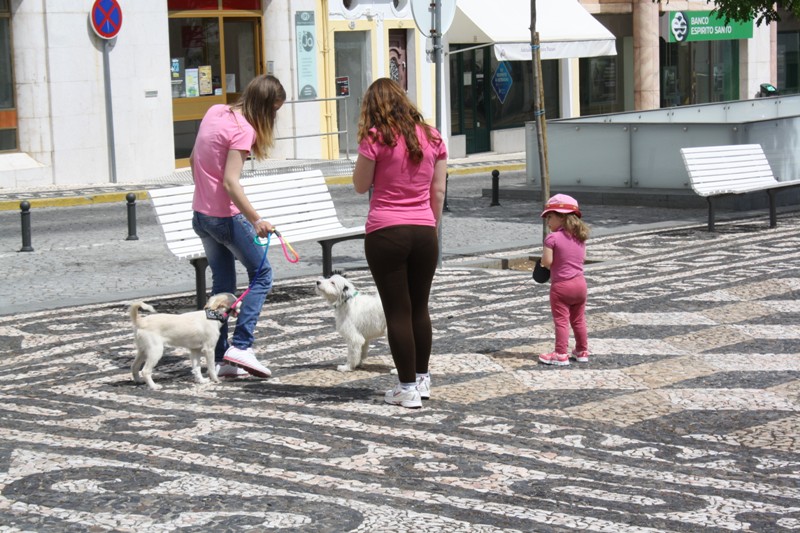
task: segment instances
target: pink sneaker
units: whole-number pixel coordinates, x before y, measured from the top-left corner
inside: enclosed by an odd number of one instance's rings
[[[554,352],[546,354],[541,354],[539,357],[539,362],[549,365],[564,366],[569,366],[569,356],[566,354],[561,354]]]
[[[578,362],[585,363],[589,361],[589,356],[590,354],[588,350],[580,351],[580,352],[573,350],[572,355],[575,359]]]

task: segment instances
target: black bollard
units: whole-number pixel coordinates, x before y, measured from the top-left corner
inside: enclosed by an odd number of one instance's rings
[[[126,240],[138,240],[138,236],[136,234],[136,205],[135,207],[136,195],[133,193],[129,193],[126,195],[127,203],[127,211],[128,233]]]
[[[20,203],[21,215],[22,243],[22,248],[18,251],[23,252],[30,252],[35,251],[31,245],[30,203],[27,201],[23,201]]]
[[[447,193],[449,181],[449,173],[447,173],[446,176],[446,184],[444,200],[443,211],[446,212],[450,212],[450,211],[448,203]]]
[[[492,172],[492,200],[490,206],[500,206],[499,199],[499,171],[495,169]]]

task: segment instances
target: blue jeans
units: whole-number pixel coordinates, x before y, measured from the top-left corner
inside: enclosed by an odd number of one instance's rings
[[[254,331],[263,305],[272,287],[273,279],[271,265],[265,255],[267,249],[255,243],[256,234],[254,228],[241,214],[230,217],[213,217],[194,211],[193,228],[202,241],[207,259],[212,272],[212,295],[223,292],[236,293],[236,277],[235,260],[239,260],[246,269],[251,287],[249,292],[242,301],[231,344],[240,349],[246,349],[252,346],[254,339]],[[224,323],[215,351],[215,361],[222,361],[224,354],[228,347],[228,326]]]

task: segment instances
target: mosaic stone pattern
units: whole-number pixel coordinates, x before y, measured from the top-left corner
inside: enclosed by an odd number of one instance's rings
[[[651,532],[656,531],[800,531],[800,216],[782,216],[777,229],[767,229],[763,218],[721,225],[713,235],[698,227],[590,239],[590,256],[599,261],[588,268],[590,363],[553,368],[537,364],[537,355],[553,346],[547,286],[533,283],[526,272],[469,268],[458,262],[447,263],[436,276],[431,306],[434,329],[432,397],[416,412],[382,404],[383,394],[395,381],[386,339],[374,342],[367,366],[350,374],[335,371],[347,351],[333,328],[333,311],[313,292],[313,279],[297,279],[277,285],[258,325],[256,350],[273,371],[273,378],[195,385],[185,352],[170,350],[155,371],[159,392],[132,383],[129,368],[134,353],[126,302],[6,316],[0,328],[0,531],[140,531],[445,532],[557,531]],[[191,293],[149,300],[160,311],[177,312],[191,308]],[[368,272],[349,273],[359,290],[373,291]]]

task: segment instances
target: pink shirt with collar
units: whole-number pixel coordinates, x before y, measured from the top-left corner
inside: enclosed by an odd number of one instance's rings
[[[423,154],[422,161],[416,165],[409,159],[405,139],[399,134],[396,139],[396,146],[392,147],[365,137],[359,145],[359,154],[375,162],[373,182],[373,192],[365,228],[366,233],[397,225],[411,225],[436,226],[435,218],[430,203],[430,192],[436,161],[447,159],[447,150],[444,142],[429,143],[422,127],[417,125],[417,134]]]
[[[544,246],[553,250],[553,261],[550,267],[551,276],[550,277],[551,282],[565,281],[573,278],[579,275],[583,275],[585,258],[585,243],[578,240],[561,228],[545,236]]]
[[[195,189],[192,206],[194,210],[209,216],[222,217],[230,217],[240,213],[223,186],[224,170],[230,150],[250,151],[256,139],[256,133],[254,129],[240,113],[223,104],[218,104],[209,108],[201,122],[193,150],[193,161]]]

